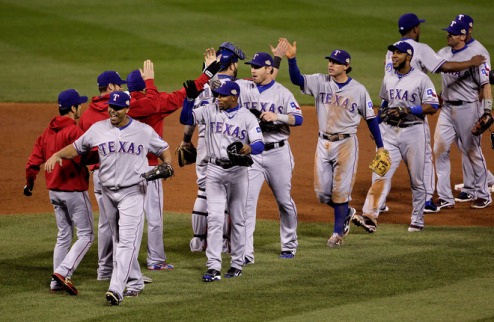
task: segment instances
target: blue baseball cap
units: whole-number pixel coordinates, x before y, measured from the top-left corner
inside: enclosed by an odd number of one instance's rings
[[[471,28],[473,28],[473,25],[474,21],[472,17],[468,15],[464,14],[458,14],[455,19],[456,21],[460,21],[467,26]]]
[[[78,92],[74,89],[69,89],[64,91],[63,91],[59,94],[58,98],[58,102],[59,108],[64,109],[70,108],[75,105],[78,105],[84,103],[88,101],[88,97],[86,96],[80,96]]]
[[[108,103],[111,108],[115,110],[119,110],[124,108],[128,108],[130,104],[130,96],[127,92],[121,91],[116,91],[111,93],[109,99]]]
[[[411,29],[416,26],[420,24],[425,22],[425,20],[421,19],[418,18],[416,14],[412,13],[408,13],[401,16],[398,21],[398,26],[400,31],[403,31]]]
[[[146,85],[141,75],[141,71],[137,69],[129,73],[126,79],[128,90],[130,92],[141,91],[145,89]]]
[[[397,42],[392,45],[388,46],[388,50],[393,52],[393,51],[397,50],[403,53],[405,53],[411,56],[413,56],[414,52],[414,50],[412,46],[407,42],[403,41],[398,41],[400,42]]]
[[[119,74],[115,71],[106,71],[99,75],[97,79],[98,87],[104,87],[109,85],[110,84],[115,84],[120,85],[128,83],[126,81],[121,79]]]
[[[448,32],[449,34],[454,35],[467,35],[468,33],[468,27],[461,21],[453,20],[447,28],[443,28],[442,30],[444,30]]]
[[[217,88],[212,90],[213,94],[215,94],[215,96],[219,95],[226,96],[236,96],[238,97],[240,93],[240,88],[238,84],[236,82],[232,81],[227,81],[221,84],[221,86]]]
[[[259,52],[255,54],[254,55],[251,61],[244,63],[247,64],[262,67],[266,67],[273,66],[273,59],[270,54],[269,54],[265,52]]]
[[[350,64],[351,58],[350,54],[347,51],[343,50],[336,49],[335,51],[334,49],[330,55],[331,56],[327,56],[324,58],[329,59],[335,61],[340,64],[346,65],[344,64]]]

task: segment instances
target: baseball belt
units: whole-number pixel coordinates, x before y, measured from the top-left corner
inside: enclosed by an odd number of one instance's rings
[[[266,143],[265,146],[264,151],[268,151],[276,148],[283,147],[285,144],[285,140],[283,140],[278,142],[274,142]]]
[[[352,135],[348,134],[329,134],[319,133],[319,137],[320,137],[331,142],[333,142],[345,139],[350,137]]]
[[[236,165],[234,164],[229,160],[215,159],[217,158],[210,158],[210,163],[212,163],[223,168],[223,169],[227,169],[231,168]]]

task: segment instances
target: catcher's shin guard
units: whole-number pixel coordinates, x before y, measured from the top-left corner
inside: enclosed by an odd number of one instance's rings
[[[207,207],[206,194],[205,189],[199,188],[197,197],[194,206],[192,214],[192,227],[194,235],[190,243],[190,247],[192,252],[200,252],[206,250],[207,224]]]

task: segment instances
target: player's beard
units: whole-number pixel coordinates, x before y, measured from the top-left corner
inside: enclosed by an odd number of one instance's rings
[[[237,75],[238,71],[237,67],[234,67],[233,72],[233,80],[237,79]]]
[[[406,60],[403,61],[394,69],[398,71],[403,70],[406,64]]]

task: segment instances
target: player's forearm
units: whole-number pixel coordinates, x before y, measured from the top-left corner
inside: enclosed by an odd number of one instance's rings
[[[172,160],[172,155],[171,157],[170,149],[168,148],[161,153],[159,157],[163,162],[171,164]]]
[[[70,159],[74,158],[79,155],[72,143],[64,148],[53,154],[45,163],[45,171],[50,172],[54,169],[57,163],[59,163],[61,167],[62,165],[62,159]]]
[[[492,90],[490,84],[486,84],[482,86],[482,94],[483,98],[481,102],[482,104],[483,110],[486,112],[492,112],[493,98],[492,94]]]

